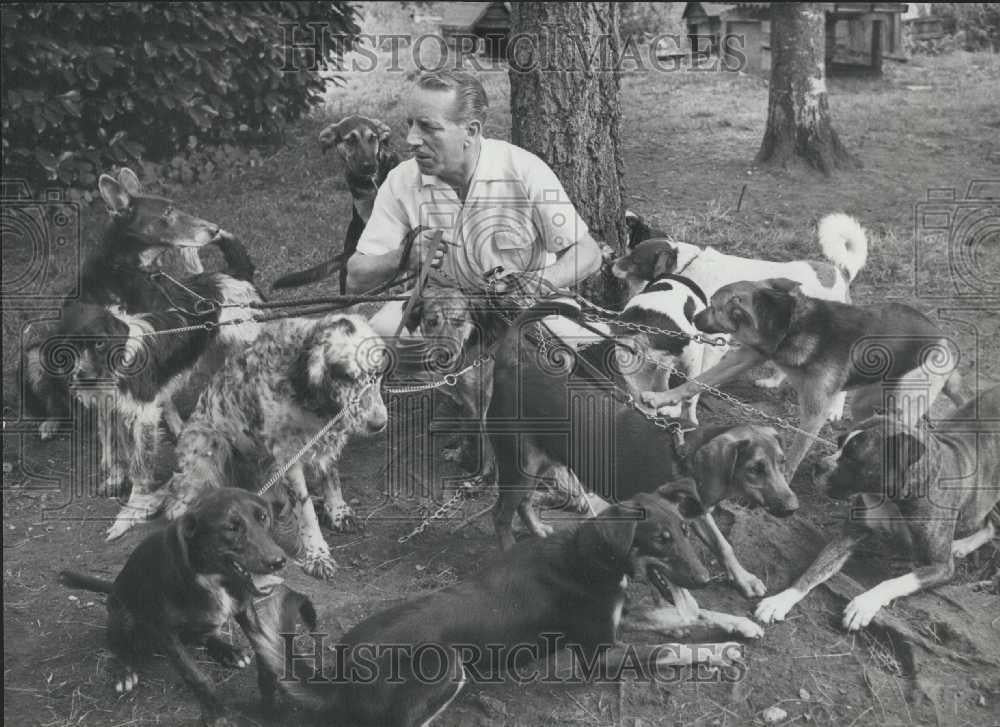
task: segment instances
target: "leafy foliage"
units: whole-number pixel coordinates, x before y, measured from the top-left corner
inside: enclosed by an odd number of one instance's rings
[[[319,74],[312,44],[322,34],[323,61],[337,71],[342,52],[352,49],[359,31],[354,10],[347,2],[288,2],[12,4],[2,8],[3,95],[2,146],[4,176],[93,188],[99,170],[115,164],[135,163],[141,159],[163,159],[193,145],[231,144],[273,138],[318,100],[326,82]],[[293,31],[295,46],[286,47],[286,35]]]

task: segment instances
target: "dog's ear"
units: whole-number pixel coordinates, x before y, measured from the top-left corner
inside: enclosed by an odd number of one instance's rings
[[[786,293],[794,293],[802,286],[801,282],[786,278],[771,278],[762,282],[770,287]]]
[[[141,185],[137,176],[130,168],[124,167],[118,172],[118,182],[126,191],[131,196],[138,196],[142,194]]]
[[[102,174],[99,179],[98,185],[100,194],[110,210],[113,214],[122,212],[128,209],[131,200],[129,195],[125,188],[114,178],[106,174]]]
[[[406,329],[411,333],[415,333],[419,327],[423,313],[423,300],[418,298],[418,299],[413,306],[405,322]]]
[[[386,142],[391,135],[391,128],[384,122],[378,119],[371,119],[372,126],[374,127],[380,143]]]
[[[605,510],[599,517],[586,521],[581,525],[577,534],[577,545],[582,556],[588,560],[605,561],[622,561],[628,558],[639,520],[634,511],[627,511],[618,506],[614,506]]]
[[[715,502],[723,498],[730,483],[734,482],[735,470],[740,457],[750,445],[750,440],[739,440],[725,432],[704,443],[692,456],[692,469],[700,491],[706,501]]]
[[[677,251],[672,246],[668,246],[656,254],[653,269],[653,280],[663,275],[672,273],[676,267],[677,255]]]
[[[915,436],[906,432],[894,434],[894,435],[885,440],[885,453],[889,460],[895,467],[896,471],[901,473],[907,470],[923,458],[927,446]]]
[[[197,535],[198,527],[197,517],[194,512],[189,510],[176,521],[176,528],[178,553],[184,566],[190,566],[189,549],[189,542]]]
[[[695,482],[692,478],[686,477],[660,486],[656,491],[658,495],[677,506],[679,513],[686,518],[692,518],[704,515],[705,511]]]
[[[319,141],[321,150],[324,154],[329,149],[339,143],[342,139],[349,117],[328,125],[319,133]]]
[[[754,292],[752,303],[756,321],[756,327],[762,344],[766,345],[770,344],[775,347],[782,341],[787,333],[796,305],[796,297],[792,292],[776,287],[765,287]]]
[[[345,326],[354,326],[349,321],[341,320],[331,326],[315,329],[304,341],[300,351],[292,363],[288,376],[295,398],[302,407],[323,416],[335,416],[343,406],[340,393],[354,381],[344,362],[328,359],[328,352],[337,350],[342,343],[336,340],[343,331]]]

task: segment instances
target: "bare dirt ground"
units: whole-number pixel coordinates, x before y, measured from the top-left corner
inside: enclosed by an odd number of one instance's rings
[[[1000,380],[999,299],[1000,239],[975,248],[975,274],[953,275],[954,251],[944,242],[923,250],[915,233],[916,210],[931,188],[952,187],[960,200],[973,180],[1000,178],[1000,62],[996,56],[958,54],[890,67],[884,80],[830,81],[830,102],[836,127],[864,166],[826,180],[804,171],[764,171],[750,163],[763,134],[767,87],[761,78],[704,73],[634,74],[624,80],[626,184],[631,206],[680,239],[761,258],[788,259],[817,255],[813,224],[824,212],[842,210],[859,217],[871,234],[871,259],[854,286],[857,303],[896,299],[912,303],[944,322],[962,348],[967,393],[977,381]],[[781,624],[767,627],[762,641],[748,645],[746,677],[734,683],[695,680],[687,671],[677,683],[590,685],[505,684],[470,688],[440,722],[445,725],[763,725],[762,710],[777,705],[788,714],[779,724],[862,725],[1000,725],[1000,597],[976,585],[1000,566],[996,543],[963,563],[954,584],[892,606],[878,626],[856,636],[842,632],[838,620],[848,594],[907,568],[903,555],[876,544],[853,560],[845,576],[812,594]],[[197,720],[197,707],[165,659],[154,659],[135,694],[116,698],[107,681],[103,601],[93,594],[68,591],[56,583],[56,572],[69,566],[113,577],[142,533],[107,546],[102,533],[118,506],[75,478],[72,436],[44,443],[14,427],[19,412],[14,371],[20,326],[41,311],[15,312],[4,302],[4,708],[11,725],[183,725]],[[456,521],[435,525],[403,546],[395,540],[418,523],[410,501],[382,507],[388,454],[384,435],[351,444],[342,463],[345,491],[369,526],[363,534],[328,537],[341,568],[333,580],[322,584],[289,567],[289,582],[313,597],[330,638],[391,604],[453,583],[477,571],[495,548],[487,517],[453,533]],[[218,222],[247,240],[265,285],[280,273],[326,257],[340,243],[350,203],[336,160],[315,154],[320,117],[299,124],[286,146],[243,175],[184,189],[166,189],[183,208]],[[723,523],[741,560],[776,593],[802,570],[845,516],[845,509],[815,494],[806,478],[793,484],[804,500],[801,513],[786,521],[734,507]],[[254,675],[219,668],[201,656],[225,701],[250,724],[329,724],[334,721],[291,712],[269,722],[259,714]],[[749,615],[754,606],[720,580],[696,595],[702,606]],[[739,383],[729,391],[770,412],[796,416],[789,392],[767,393]],[[374,109],[350,83],[336,106],[377,113],[401,131],[400,111],[389,99]],[[490,133],[506,138],[504,73],[488,82],[496,112]],[[99,232],[103,209],[83,210],[84,241]],[[736,419],[736,414],[715,400],[702,420]],[[52,285],[65,291],[70,276],[65,263]],[[490,504],[488,495],[465,506],[466,516]],[[440,443],[423,440],[409,446],[435,454]],[[17,262],[18,251],[4,247],[4,263]],[[449,473],[436,457],[435,481]],[[702,552],[720,579],[723,569]]]

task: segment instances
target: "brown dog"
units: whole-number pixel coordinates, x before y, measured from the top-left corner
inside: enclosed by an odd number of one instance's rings
[[[914,561],[913,572],[883,581],[853,599],[845,609],[842,625],[852,631],[868,626],[877,613],[895,599],[948,582],[955,573],[954,557],[964,557],[992,539],[1000,520],[1000,389],[994,386],[931,429],[891,417],[874,416],[843,437],[838,453],[820,460],[814,471],[815,483],[834,499],[852,499],[851,517],[846,520],[843,535],[827,544],[807,571],[787,589],[760,602],[755,614],[764,623],[784,620],[789,610],[814,588],[836,574],[861,542],[878,532],[889,533]]]
[[[492,335],[484,326],[483,316],[479,315],[474,300],[456,287],[427,286],[422,292],[407,321],[407,328],[420,334],[429,344],[428,359],[433,363],[444,363],[449,370],[461,370],[482,356],[488,348]],[[481,450],[480,443],[485,441],[481,425],[491,399],[493,360],[486,360],[457,377],[454,386],[442,387],[442,391],[456,402],[460,410],[460,416],[477,422],[478,433],[470,436],[460,436],[452,448],[445,451],[445,458],[460,462],[470,471],[476,469],[477,456]],[[480,474],[490,468],[483,455],[478,457]]]
[[[260,497],[236,488],[223,488],[206,493],[190,511],[164,529],[147,537],[133,552],[114,582],[68,571],[61,572],[63,584],[108,594],[108,646],[119,662],[115,687],[119,694],[133,690],[138,681],[137,665],[155,650],[163,650],[200,702],[205,721],[217,727],[229,724],[212,685],[183,643],[205,643],[209,656],[223,665],[242,668],[249,664],[250,656],[221,638],[221,629],[231,616],[247,631],[249,614],[254,598],[266,595],[281,579],[273,574],[285,566],[285,555],[269,534],[273,507]]]
[[[858,422],[881,410],[905,408],[904,394],[926,414],[941,390],[957,405],[963,404],[958,390],[957,355],[939,327],[919,311],[898,302],[871,306],[856,306],[802,295],[797,281],[781,278],[755,282],[746,281],[723,286],[712,297],[711,306],[694,317],[694,325],[705,333],[728,333],[743,346],[727,354],[719,363],[696,380],[714,387],[765,361],[773,361],[797,391],[801,415],[800,427],[809,435],[797,433],[788,453],[786,475],[791,479],[823,425],[832,414],[842,409],[847,390],[856,391],[851,404],[852,419]],[[682,401],[704,389],[690,381],[667,392],[646,392],[642,400],[656,408]]]
[[[344,163],[346,181],[353,200],[352,218],[347,230],[342,251],[323,263],[312,268],[283,276],[272,284],[275,289],[294,287],[317,282],[339,271],[340,294],[346,293],[347,261],[355,252],[361,234],[370,216],[375,197],[388,172],[400,163],[400,158],[389,146],[390,128],[382,121],[354,115],[325,127],[319,135],[320,148],[324,153],[334,147]]]

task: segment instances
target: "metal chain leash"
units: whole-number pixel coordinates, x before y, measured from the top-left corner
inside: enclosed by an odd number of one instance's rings
[[[400,544],[404,544],[414,537],[423,533],[432,522],[448,518],[462,508],[463,502],[466,498],[472,498],[474,494],[472,486],[467,483],[462,483],[452,497],[441,505],[431,514],[423,519],[421,523],[406,535],[401,536],[396,540]]]
[[[311,438],[288,460],[273,474],[257,492],[258,496],[262,496],[296,464],[332,429],[346,416],[354,413],[359,409],[364,395],[374,386],[378,383],[378,376],[371,376],[362,389],[353,396],[344,407]]]
[[[683,371],[652,357],[645,350],[639,350],[640,354],[644,360],[660,369],[679,376],[686,381],[750,414],[770,422],[788,431],[800,434],[835,450],[839,448],[834,442],[825,438],[815,435],[792,424],[782,417],[769,414],[713,386],[701,382],[689,376]]]

